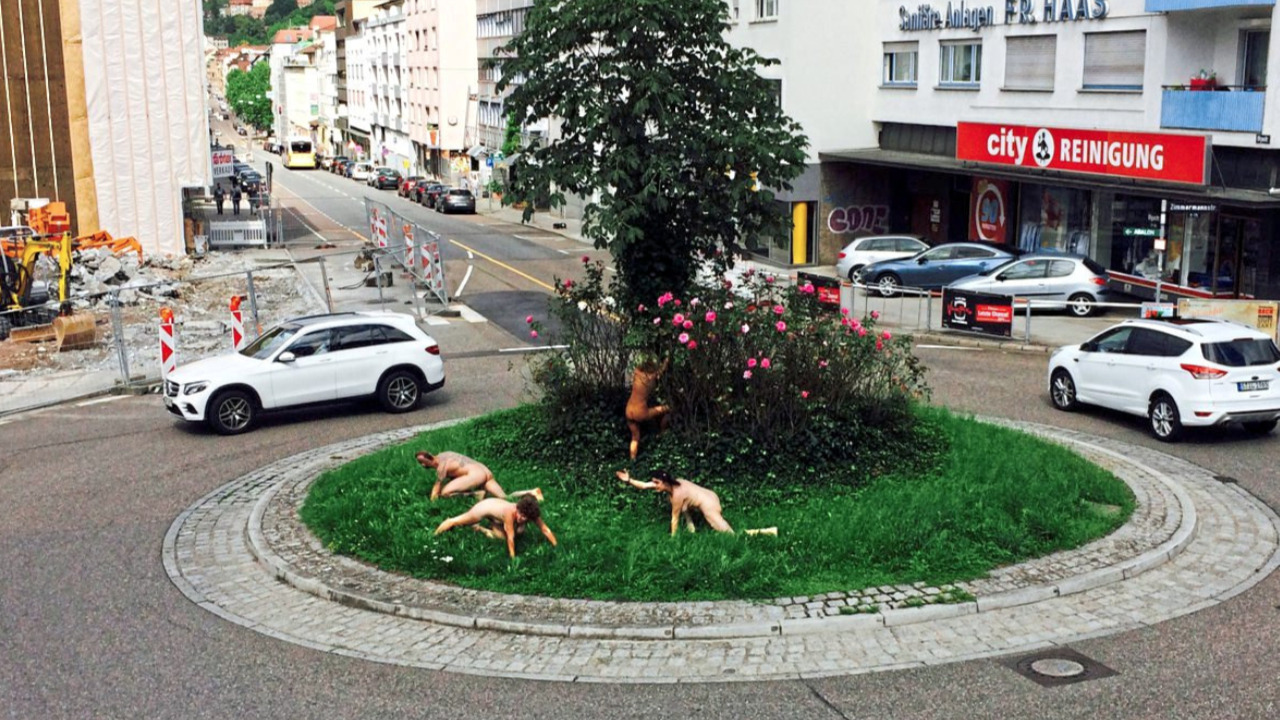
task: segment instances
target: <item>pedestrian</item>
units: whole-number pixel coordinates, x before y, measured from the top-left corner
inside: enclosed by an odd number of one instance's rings
[[[224,206],[226,192],[220,183],[216,183],[213,194],[216,205],[218,215],[222,215]]]
[[[250,193],[249,200],[251,213],[255,214],[257,213],[261,203],[261,196],[259,190],[256,189]]]
[[[232,192],[231,197],[234,215],[239,215],[240,205],[242,197],[241,191],[239,187],[235,187]]]
[[[531,522],[536,525],[553,547],[557,545],[556,538],[541,516],[539,503],[534,495],[525,495],[516,503],[497,498],[488,498],[479,501],[466,513],[447,519],[438,526],[434,534],[439,535],[455,527],[470,526],[492,539],[506,540],[510,557],[515,558],[515,536],[523,532],[526,524]]]

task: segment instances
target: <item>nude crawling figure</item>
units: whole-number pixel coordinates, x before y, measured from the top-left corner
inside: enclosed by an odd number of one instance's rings
[[[720,501],[715,492],[683,479],[675,479],[667,472],[659,470],[650,473],[652,480],[647,483],[633,479],[626,470],[619,470],[616,474],[619,479],[637,489],[651,489],[671,495],[671,535],[675,536],[682,515],[688,528],[692,533],[695,529],[691,512],[695,510],[700,512],[708,524],[716,531],[733,533],[733,529],[723,517]]]
[[[467,494],[483,499],[486,494],[501,499],[509,497],[493,476],[492,472],[483,464],[462,454],[448,451],[434,455],[425,451],[419,451],[414,457],[423,468],[436,471],[437,478],[429,497],[433,501],[440,497],[450,497]],[[510,497],[519,497],[525,495],[532,495],[542,501],[543,496],[539,487],[529,490],[514,492]]]

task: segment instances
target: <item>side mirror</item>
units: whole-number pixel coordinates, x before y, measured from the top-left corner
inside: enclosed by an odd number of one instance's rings
[[[917,259],[917,263],[921,265],[925,264],[928,262],[928,258],[924,257],[921,257]]]
[[[1084,343],[1080,346],[1080,350],[1084,352],[1096,352],[1098,348],[1097,342],[1089,341]]]
[[[291,363],[295,361],[296,357],[294,353],[290,351],[285,351],[280,354],[277,358],[277,362],[287,363]]]

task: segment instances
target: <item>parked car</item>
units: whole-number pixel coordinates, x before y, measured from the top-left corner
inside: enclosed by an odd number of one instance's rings
[[[436,197],[436,210],[442,213],[463,212],[474,214],[476,210],[476,198],[469,189],[452,188]]]
[[[448,186],[439,183],[435,183],[427,186],[423,193],[421,201],[423,205],[430,208],[434,208],[438,197],[443,193],[449,190]]]
[[[331,172],[341,175],[345,177],[347,173],[347,169],[356,161],[346,158],[335,159],[335,160],[330,169]]]
[[[411,185],[408,197],[416,203],[423,203],[423,195],[428,187],[438,184],[436,181],[428,179],[420,179]]]
[[[261,174],[255,171],[250,171],[239,175],[239,185],[242,191],[249,194],[260,193],[264,190],[264,180]]]
[[[1174,442],[1184,434],[1184,427],[1241,423],[1246,431],[1256,434],[1270,433],[1280,418],[1280,350],[1269,335],[1248,326],[1221,319],[1128,319],[1081,344],[1061,347],[1051,355],[1047,369],[1050,398],[1057,409],[1070,412],[1082,404],[1096,405],[1148,418],[1150,431],[1159,441]]]
[[[409,197],[413,188],[418,181],[423,179],[422,176],[413,175],[415,176],[406,176],[401,179],[397,187],[397,194],[403,197]]]
[[[964,277],[949,284],[950,288],[990,294],[1014,296],[1032,301],[1032,308],[1068,309],[1076,317],[1087,317],[1100,311],[1096,303],[1113,300],[1106,270],[1097,262],[1085,256],[1036,254],[1023,256],[977,274]]]
[[[344,162],[349,158],[339,155],[338,156],[326,157],[322,162],[322,168],[332,172],[337,164]]]
[[[854,280],[856,271],[869,263],[912,256],[929,248],[928,244],[916,236],[904,235],[877,235],[858,238],[849,243],[839,252],[836,267],[838,276]]]
[[[248,131],[246,127],[241,125],[236,125],[235,129],[238,135],[244,136],[248,136]]]
[[[855,281],[867,285],[875,285],[881,297],[892,297],[898,295],[903,287],[926,289],[938,289],[953,281],[965,276],[978,273],[1021,255],[1021,251],[1014,247],[977,242],[943,243],[909,257],[870,263],[855,273]]]
[[[392,168],[384,167],[378,167],[371,173],[366,181],[368,185],[377,189],[396,189],[399,185],[401,178],[400,173]]]
[[[370,163],[358,162],[351,165],[346,176],[354,180],[367,182],[370,176],[374,172],[374,168]]]
[[[272,328],[240,351],[179,366],[164,382],[164,403],[169,412],[187,421],[207,423],[214,431],[231,436],[251,429],[261,413],[290,407],[373,396],[387,412],[398,413],[416,409],[423,394],[444,386],[444,368],[437,342],[418,328],[412,317],[395,313],[353,312],[294,318]]]

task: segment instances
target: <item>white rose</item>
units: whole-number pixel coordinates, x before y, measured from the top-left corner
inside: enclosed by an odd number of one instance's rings
[[[582,300],[578,301],[578,306],[579,310],[583,310],[584,312],[587,308],[587,304],[586,301]]]

